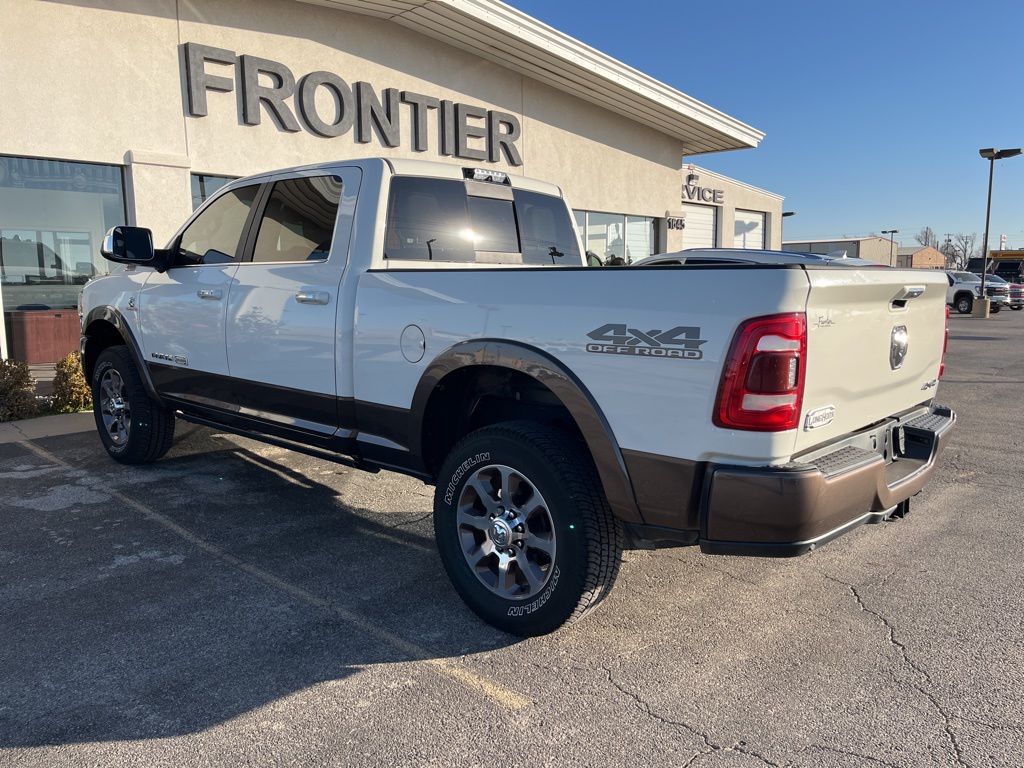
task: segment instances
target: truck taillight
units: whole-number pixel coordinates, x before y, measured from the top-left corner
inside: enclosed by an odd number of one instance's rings
[[[798,427],[804,389],[807,341],[805,313],[792,313],[753,318],[742,323],[736,333],[725,364],[713,418],[714,423],[720,427],[754,431],[783,431]]]
[[[943,377],[945,368],[945,357],[948,346],[949,336],[949,320],[950,310],[948,306],[945,307],[945,320],[944,341],[942,353],[940,360],[940,366],[938,376],[939,380]]]

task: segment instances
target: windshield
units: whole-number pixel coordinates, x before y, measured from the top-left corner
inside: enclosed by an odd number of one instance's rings
[[[977,275],[967,272],[954,272],[953,275],[958,281],[965,282],[980,282],[981,278]]]
[[[1004,283],[1008,282],[1001,277],[997,275],[993,274],[988,274],[986,278],[987,281],[997,283]]]

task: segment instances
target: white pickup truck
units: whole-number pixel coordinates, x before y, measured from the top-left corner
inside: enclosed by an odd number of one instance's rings
[[[803,553],[862,523],[901,516],[931,474],[956,417],[933,401],[943,364],[946,279],[944,273],[840,265],[785,255],[694,259],[693,263],[590,269],[559,187],[487,170],[418,161],[369,159],[284,170],[232,182],[198,210],[164,249],[155,250],[149,230],[116,226],[104,241],[103,254],[126,266],[87,284],[82,298],[84,371],[93,388],[97,428],[109,456],[128,465],[155,461],[170,448],[177,417],[367,469],[401,471],[435,485],[435,533],[443,565],[462,598],[485,620],[514,634],[540,634],[583,616],[603,599],[615,581],[623,546],[698,544],[707,552],[780,556]]]

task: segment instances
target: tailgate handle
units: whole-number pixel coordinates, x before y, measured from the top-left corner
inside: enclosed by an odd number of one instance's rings
[[[891,306],[895,308],[904,308],[907,302],[924,294],[926,289],[925,285],[907,285],[902,287],[892,301]]]

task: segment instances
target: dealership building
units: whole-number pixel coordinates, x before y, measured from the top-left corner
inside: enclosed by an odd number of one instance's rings
[[[782,197],[693,165],[695,155],[757,147],[763,133],[496,0],[52,0],[8,0],[0,72],[10,115],[0,125],[0,282],[12,357],[29,356],[47,339],[61,349],[76,331],[68,317],[86,280],[108,270],[98,251],[104,231],[125,222],[151,228],[158,245],[167,241],[193,209],[230,179],[280,167],[371,156],[423,158],[532,176],[559,184],[571,204],[585,247],[603,259],[635,260],[648,254],[690,247],[781,247]]]

